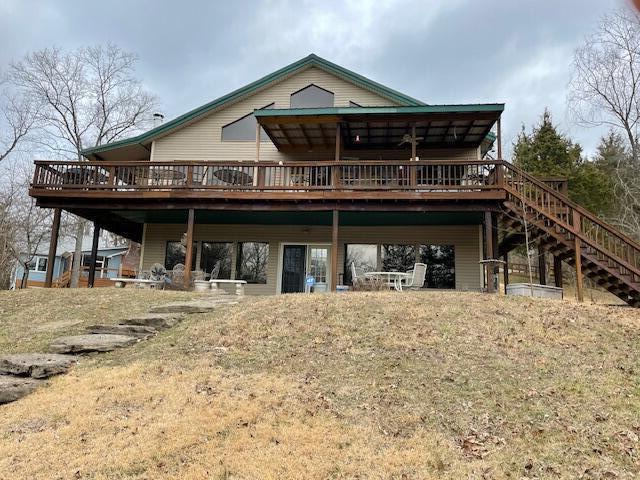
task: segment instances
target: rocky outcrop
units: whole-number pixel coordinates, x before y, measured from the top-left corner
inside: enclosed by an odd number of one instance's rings
[[[0,375],[0,404],[12,402],[21,398],[27,395],[40,385],[44,381],[31,378],[13,376],[9,375]]]
[[[138,339],[129,335],[107,334],[88,334],[86,335],[79,335],[60,337],[54,340],[49,347],[49,351],[53,353],[75,353],[106,352],[136,343]]]
[[[13,375],[31,377],[39,379],[48,377],[59,374],[66,373],[72,365],[76,363],[76,359],[72,356],[53,353],[22,353],[20,354],[15,354],[0,356],[0,375]]]

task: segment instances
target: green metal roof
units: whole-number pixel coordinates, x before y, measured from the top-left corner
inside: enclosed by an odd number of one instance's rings
[[[500,112],[504,111],[504,104],[461,104],[457,105],[432,105],[410,106],[391,107],[387,106],[381,107],[336,107],[314,108],[274,109],[262,109],[254,111],[255,117],[286,116],[303,116],[326,115],[345,116],[372,115],[417,114],[452,113]]]
[[[301,69],[314,66],[319,68],[398,103],[405,105],[414,106],[425,105],[420,101],[376,82],[338,65],[328,61],[314,54],[310,55],[245,86],[182,115],[140,135],[119,141],[82,150],[83,155],[90,155],[125,146],[148,143],[159,136],[179,127],[225,104],[255,92],[276,81]]]

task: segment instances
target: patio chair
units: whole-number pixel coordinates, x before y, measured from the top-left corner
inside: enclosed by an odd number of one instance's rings
[[[172,271],[171,278],[171,286],[176,289],[181,289],[185,287],[184,283],[185,275],[185,266],[179,263],[175,265]]]
[[[423,263],[415,263],[412,270],[407,271],[407,273],[411,274],[411,277],[405,281],[400,280],[400,290],[407,288],[417,290],[422,288],[425,280],[426,274],[427,265]]]
[[[220,270],[220,261],[216,262],[212,270],[210,275],[210,279],[218,279],[219,274]]]

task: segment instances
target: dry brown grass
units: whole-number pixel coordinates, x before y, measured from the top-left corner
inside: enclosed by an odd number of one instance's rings
[[[136,313],[145,312],[151,304],[194,298],[196,294],[185,292],[175,292],[135,289],[131,288],[123,289],[109,288],[87,289],[46,289],[39,288],[14,291],[0,291],[0,353],[43,350],[52,339],[58,336],[75,333],[81,333],[86,326],[98,323],[115,323],[127,313]]]
[[[367,292],[336,295],[295,295],[257,299],[208,314],[193,316],[176,328],[136,347],[86,360],[69,375],[53,379],[49,386],[22,400],[0,408],[0,478],[182,479],[379,478],[415,479],[432,478],[634,478],[639,475],[640,385],[638,378],[640,313],[629,308],[454,293],[393,293]]]

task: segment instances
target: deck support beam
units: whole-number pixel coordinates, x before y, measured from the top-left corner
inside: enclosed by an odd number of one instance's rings
[[[45,288],[50,288],[52,285],[53,277],[53,273],[55,266],[55,260],[58,241],[61,216],[61,208],[55,208],[53,218],[52,229],[50,239],[50,243],[48,255],[45,283]]]
[[[543,247],[539,243],[538,248],[538,259],[539,281],[539,285],[547,285],[547,277],[546,258],[545,251]]]
[[[192,264],[193,248],[194,228],[195,210],[189,208],[188,213],[186,240],[185,271],[184,276],[184,286],[186,290],[190,289],[191,281],[191,273],[194,267]]]
[[[493,230],[493,219],[492,212],[486,211],[484,215],[485,253],[485,260],[494,259]],[[493,273],[493,268],[486,267],[485,269],[487,273],[486,284],[486,291],[489,293],[494,293]]]
[[[96,267],[97,255],[100,233],[101,229],[99,224],[96,222],[94,222],[93,229],[93,235],[91,253],[88,275],[87,288],[94,288]]]
[[[497,154],[498,160],[502,160],[502,135],[501,122],[501,118],[500,116],[497,120],[496,124],[497,136],[496,134],[497,150]]]
[[[576,281],[576,288],[577,300],[582,303],[584,299],[583,288],[583,277],[581,259],[581,239],[576,235],[574,235],[574,251],[575,259]],[[581,222],[580,213],[574,209],[573,212],[573,226],[576,231],[581,231]]]
[[[339,210],[333,210],[332,215],[332,233],[331,256],[331,291],[336,291],[337,287],[338,273],[337,274],[338,256],[338,238],[339,216]]]
[[[562,261],[560,257],[554,256],[553,270],[554,276],[554,282],[556,287],[561,288],[563,287],[562,264]]]
[[[508,252],[503,255],[504,266],[503,264],[503,276],[504,290],[505,296],[507,293],[507,287],[509,283],[509,269],[508,256]]]

